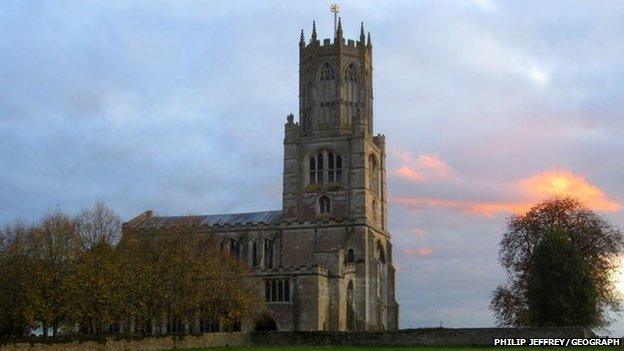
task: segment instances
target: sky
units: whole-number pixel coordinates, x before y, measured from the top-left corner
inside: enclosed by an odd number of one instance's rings
[[[483,327],[495,325],[488,306],[493,289],[506,278],[497,258],[499,242],[510,214],[525,210],[542,199],[561,194],[575,195],[618,227],[624,227],[624,115],[624,1],[560,1],[437,0],[380,2],[340,1],[345,38],[357,39],[361,20],[372,36],[374,61],[375,133],[385,133],[388,151],[389,225],[393,240],[401,327]],[[298,113],[298,43],[301,28],[308,39],[315,19],[320,38],[331,37],[333,22],[328,1],[45,1],[3,0],[0,7],[0,226],[17,219],[34,220],[55,207],[73,213],[101,199],[127,220],[150,208],[162,215],[225,213],[281,209],[283,127],[288,113]],[[624,316],[616,316],[609,333],[624,336]]]

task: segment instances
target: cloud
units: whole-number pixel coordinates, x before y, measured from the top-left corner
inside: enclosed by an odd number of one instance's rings
[[[433,248],[429,247],[417,247],[419,248],[412,247],[408,247],[403,249],[403,253],[404,253],[409,256],[427,257],[431,256],[435,253],[434,252]]]
[[[618,202],[608,197],[601,188],[591,183],[583,177],[568,171],[563,170],[561,171],[548,171],[537,174],[527,179],[521,180],[520,183],[525,190],[529,198],[533,200],[541,199],[556,196],[572,196],[577,198],[591,209],[608,212],[620,211],[622,205]]]
[[[415,158],[412,153],[404,152],[399,152],[399,156],[402,162],[402,165],[392,171],[398,176],[408,180],[417,182],[422,181],[427,181],[445,179],[450,179],[453,175],[453,171],[451,167],[444,162],[436,154],[422,154]]]
[[[498,213],[518,213],[526,211],[537,202],[556,196],[571,196],[577,198],[584,204],[595,211],[613,212],[621,210],[622,204],[606,195],[602,189],[581,176],[566,170],[551,170],[540,172],[525,178],[502,182],[491,180],[478,180],[473,176],[458,173],[437,156],[427,154],[415,157],[408,153],[403,153],[400,159],[405,163],[394,171],[395,176],[413,183],[434,182],[445,184],[457,190],[450,195],[446,186],[439,187],[440,196],[436,196],[434,188],[430,187],[428,191],[432,196],[410,196],[400,195],[392,197],[392,201],[414,210],[420,210],[432,207],[438,207],[490,217]],[[460,198],[470,187],[482,187],[485,183],[489,191],[483,192],[483,197]]]

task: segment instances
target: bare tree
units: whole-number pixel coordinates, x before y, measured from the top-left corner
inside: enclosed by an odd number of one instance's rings
[[[82,240],[83,247],[87,250],[94,246],[104,242],[110,245],[115,245],[120,237],[121,231],[121,219],[114,211],[101,201],[98,201],[91,207],[83,209],[76,218],[76,229]]]

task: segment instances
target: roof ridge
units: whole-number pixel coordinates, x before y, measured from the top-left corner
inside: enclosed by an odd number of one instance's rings
[[[154,216],[151,218],[174,218],[195,217],[220,216],[236,215],[251,214],[270,213],[274,213],[283,212],[283,210],[267,210],[265,211],[256,211],[248,212],[228,213],[206,214],[192,214],[186,215],[164,216]]]

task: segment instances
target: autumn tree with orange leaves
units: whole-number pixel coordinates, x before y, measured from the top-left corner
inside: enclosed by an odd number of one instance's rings
[[[71,217],[58,210],[48,213],[36,225],[16,222],[0,230],[0,337],[22,337],[39,327],[47,334],[50,329],[52,333],[100,335],[110,333],[141,333],[145,335],[170,331],[170,324],[174,319],[189,327],[182,332],[194,333],[199,331],[197,322],[201,317],[226,326],[234,325],[244,318],[253,318],[264,310],[264,302],[252,283],[247,266],[220,250],[217,241],[201,232],[197,218],[191,217],[163,230],[152,233],[136,233],[129,231],[121,238],[121,221],[118,215],[101,202]]]

